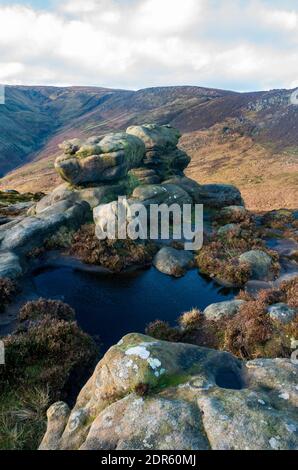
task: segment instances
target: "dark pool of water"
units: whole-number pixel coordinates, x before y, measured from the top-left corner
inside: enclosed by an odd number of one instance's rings
[[[76,310],[77,320],[83,330],[93,335],[99,335],[104,349],[117,342],[124,335],[130,332],[144,332],[146,325],[156,319],[165,320],[174,325],[176,320],[181,313],[195,307],[202,309],[212,303],[227,300],[233,297],[236,293],[219,286],[213,282],[200,276],[196,270],[189,271],[183,278],[175,279],[160,273],[154,268],[119,274],[86,272],[70,267],[45,267],[35,270],[33,278],[34,296],[63,300]]]
[[[238,375],[235,371],[228,369],[220,369],[217,374],[216,377],[216,383],[219,387],[228,389],[232,389],[239,390],[243,388],[243,383],[241,378],[239,374]]]

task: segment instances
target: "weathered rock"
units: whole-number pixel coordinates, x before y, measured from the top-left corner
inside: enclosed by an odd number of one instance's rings
[[[298,405],[297,381],[298,365],[288,360],[257,360],[243,363],[228,353],[185,344],[160,341],[138,334],[129,334],[109,350],[96,368],[94,373],[82,390],[70,415],[67,406],[60,403],[53,405],[48,411],[48,429],[39,448],[44,449],[123,450],[140,449],[202,450],[207,449],[297,449]],[[137,395],[138,389],[145,396]],[[145,394],[149,388],[150,394]]]
[[[240,362],[228,353],[218,352],[190,345],[157,341],[145,336],[137,334],[126,335],[116,346],[111,348],[97,366],[94,373],[80,393],[75,407],[72,411],[65,429],[61,438],[56,444],[55,448],[68,449],[82,447],[88,435],[92,437],[93,444],[95,436],[92,430],[97,428],[97,419],[103,410],[107,411],[111,403],[118,402],[125,396],[129,396],[140,386],[147,386],[158,393],[168,383],[183,383],[187,378],[190,370],[214,384],[216,371],[219,367],[227,367],[239,373]],[[154,427],[151,432],[156,431],[155,443],[162,430],[158,432],[160,422],[157,414]],[[43,448],[47,448],[47,444],[52,432],[46,434],[42,444]],[[159,446],[166,445],[167,432],[165,432],[164,440]],[[195,434],[199,433],[198,439],[201,435],[198,422],[197,431],[194,430]],[[146,448],[146,443],[140,443],[141,448]],[[162,413],[160,421],[164,421],[164,413]],[[170,426],[169,435],[174,431]],[[156,407],[160,406],[156,401]],[[141,422],[138,428],[142,428]]]
[[[246,302],[242,300],[232,300],[230,301],[226,301],[212,304],[207,307],[204,311],[205,317],[209,320],[216,320],[214,321],[220,320],[225,317],[230,318],[234,316],[239,312],[240,306]]]
[[[198,183],[191,179],[187,177],[183,176],[176,176],[164,181],[163,184],[173,184],[177,186],[180,186],[183,190],[187,192],[192,199],[194,203],[200,203],[201,187]]]
[[[70,201],[73,204],[79,202],[86,201],[92,209],[100,204],[109,202],[115,199],[120,195],[124,195],[126,192],[126,184],[125,179],[121,181],[113,184],[102,184],[94,187],[78,188],[72,188],[66,183],[63,184],[54,189],[51,193],[42,199],[36,204],[35,213],[39,214],[50,206],[64,200]]]
[[[155,171],[155,170],[143,167],[139,167],[141,168],[137,168],[130,170],[128,174],[135,178],[137,182],[138,185],[153,184],[159,184],[160,182],[160,178]]]
[[[0,226],[3,225],[4,225],[12,221],[14,219],[11,217],[0,216]]]
[[[179,250],[175,249],[171,247],[163,247],[155,256],[153,260],[153,265],[162,273],[176,277],[180,277],[184,274],[186,270],[193,267],[194,259],[193,253],[189,251]]]
[[[272,271],[272,258],[266,253],[260,250],[253,250],[243,253],[239,258],[240,262],[246,263],[250,266],[251,272],[251,279],[256,280],[271,280],[275,277]]]
[[[231,205],[233,206],[228,206],[221,209],[218,215],[218,218],[223,220],[227,223],[231,223],[235,222],[236,223],[243,221],[247,217],[248,213],[244,206],[240,205]]]
[[[236,237],[240,235],[241,229],[240,225],[232,223],[233,224],[227,224],[219,228],[217,232],[219,236],[223,236],[230,235],[236,236]]]
[[[124,133],[117,133],[113,134],[109,134],[102,138],[97,142],[92,142],[88,141],[80,146],[75,154],[72,147],[71,153],[67,153],[57,158],[54,166],[63,179],[75,185],[79,184],[105,182],[119,180],[127,175],[128,170],[139,165],[144,157],[145,149],[144,143],[137,137]]]
[[[297,310],[298,309],[290,308],[287,304],[283,303],[272,304],[268,309],[268,312],[271,318],[278,321],[286,324],[292,322],[298,313]]]
[[[178,130],[168,125],[160,126],[153,124],[146,124],[148,125],[136,126],[132,126],[127,129],[126,133],[139,137],[145,143],[146,151],[144,162],[145,166],[152,168],[162,177],[166,177],[175,174],[181,174],[183,170],[187,167],[190,161],[190,157],[183,151],[177,148],[178,141],[181,136]]]
[[[285,238],[280,238],[282,239],[278,239],[274,240],[274,251],[276,251],[280,256],[298,261],[298,242],[294,240]]]
[[[160,185],[146,185],[138,186],[133,192],[132,197],[143,203],[144,205],[157,204],[168,204],[166,205],[176,204],[180,205],[187,204],[192,204],[192,200],[185,190],[176,185],[172,184],[162,184]]]
[[[80,450],[106,450],[111,449],[124,450],[153,449],[158,450],[209,449],[209,444],[203,432],[198,429],[200,421],[200,412],[193,404],[182,401],[164,398],[143,398],[130,395],[108,407],[97,417],[86,439],[85,443],[81,446]]]
[[[243,202],[240,191],[236,187],[232,185],[222,184],[207,184],[200,186],[200,193],[198,197],[200,203],[205,205],[205,206],[218,209],[221,208],[234,205],[243,205]]]
[[[42,246],[45,240],[55,233],[59,228],[64,227],[72,229],[78,229],[87,219],[90,215],[90,206],[86,202],[71,204],[66,201],[60,201],[43,212],[37,217],[26,217],[16,224],[9,230],[5,230],[0,249],[14,251],[18,254],[23,255],[29,252],[34,248]]]
[[[176,148],[181,135],[179,131],[169,125],[165,125],[161,126],[154,124],[146,124],[139,126],[130,126],[126,131],[128,134],[136,136],[142,140],[145,144],[146,150],[155,148],[159,149]]]
[[[48,427],[47,431],[48,437],[45,447],[45,442],[41,443],[39,450],[55,450],[57,441],[59,441],[62,435],[68,420],[70,414],[70,410],[67,404],[63,402],[55,402],[47,411]]]
[[[20,215],[25,214],[28,209],[34,205],[34,201],[27,201],[25,202],[19,202],[14,204],[10,204],[5,206],[0,205],[2,215],[8,215],[6,216],[15,215]]]
[[[106,237],[114,239],[121,238],[119,234],[119,230],[126,230],[122,237],[126,238],[127,232],[130,236],[128,224],[138,218],[138,223],[135,231],[138,233],[138,239],[145,240],[149,239],[149,233],[147,221],[148,220],[149,212],[145,207],[144,218],[139,218],[139,210],[144,210],[144,206],[136,199],[124,199],[121,201],[113,201],[107,204],[101,204],[93,209],[93,217],[95,225],[95,235],[101,240],[105,239]],[[121,204],[121,215],[119,218],[119,204]]]
[[[8,251],[0,251],[0,277],[5,278],[9,278],[14,279],[18,277],[22,274],[22,269],[19,258],[17,255],[12,252]]]
[[[210,444],[213,450],[292,450],[297,449],[297,416],[291,414],[292,407],[284,407],[281,409],[273,409],[271,397],[260,391],[247,390],[235,391],[220,389],[214,389],[204,396],[198,396],[198,405],[203,413],[203,423]]]

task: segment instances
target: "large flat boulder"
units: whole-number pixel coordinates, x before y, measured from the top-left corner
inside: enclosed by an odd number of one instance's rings
[[[78,229],[87,219],[91,215],[89,203],[84,202],[72,204],[67,201],[60,201],[41,213],[35,217],[26,217],[9,229],[6,229],[3,235],[0,247],[0,250],[13,251],[19,255],[24,255],[30,252],[32,249],[41,247],[46,239],[47,239],[62,227],[73,229]]]
[[[71,186],[67,183],[58,186],[49,194],[43,198],[36,204],[34,214],[39,214],[46,210],[51,206],[61,201],[66,200],[73,204],[79,202],[86,201],[92,209],[100,204],[107,203],[115,199],[120,195],[126,194],[126,184],[125,179],[116,183],[107,184],[107,183],[89,187],[76,188]]]
[[[102,138],[94,138],[83,143],[77,143],[73,148],[71,144],[66,142],[61,146],[65,153],[56,159],[55,163],[55,167],[57,171],[64,180],[75,185],[92,183],[116,181],[126,176],[128,171],[132,168],[139,166],[145,154],[145,146],[142,140],[135,136],[127,134],[122,132],[122,133],[109,134]]]
[[[146,450],[150,449],[183,450],[224,449],[229,450],[254,450],[297,449],[298,407],[297,381],[298,365],[286,359],[271,359],[242,362],[228,353],[187,344],[165,342],[138,334],[129,334],[109,350],[97,366],[92,376],[79,394],[74,407],[71,411],[65,403],[59,401],[48,409],[48,428],[39,449],[50,450],[68,449],[97,450]]]

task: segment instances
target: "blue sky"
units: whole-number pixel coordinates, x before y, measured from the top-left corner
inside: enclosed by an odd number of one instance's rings
[[[199,85],[243,91],[276,88],[297,88],[298,82],[298,1],[294,0],[92,0],[0,0],[0,83],[63,85],[92,85],[133,89],[163,85]]]

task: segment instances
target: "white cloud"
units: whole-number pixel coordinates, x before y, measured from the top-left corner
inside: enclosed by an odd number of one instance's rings
[[[23,64],[15,62],[11,62],[3,63],[0,62],[0,79],[1,81],[5,81],[10,78],[14,75],[17,75],[22,72],[24,68]]]
[[[294,31],[297,30],[298,24],[298,13],[294,11],[288,11],[276,10],[268,11],[264,10],[263,13],[264,22],[271,26],[286,30]]]
[[[146,0],[143,2],[139,2],[140,6],[137,8],[136,15],[137,20],[135,24],[138,30],[144,33],[158,33],[163,36],[169,34],[175,34],[183,32],[187,32],[187,28],[197,25],[201,21],[199,16],[201,4],[200,0],[183,0],[182,4],[180,0]]]
[[[247,0],[245,8],[240,0],[100,0],[72,0],[58,3],[57,8],[51,11],[41,11],[15,4],[0,8],[0,80],[10,83],[39,84],[74,84],[134,88],[158,85],[192,84],[239,89],[258,89],[274,87],[290,87],[298,80],[298,6],[289,10],[278,0],[271,6],[264,0]]]

